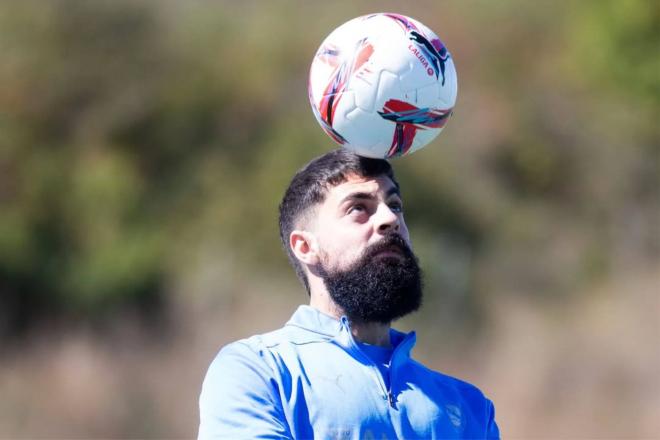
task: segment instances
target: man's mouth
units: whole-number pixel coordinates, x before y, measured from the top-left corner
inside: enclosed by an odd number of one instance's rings
[[[391,245],[377,252],[374,256],[375,257],[384,257],[382,258],[389,257],[394,258],[403,259],[404,255],[403,251],[398,247],[400,246],[392,245]]]

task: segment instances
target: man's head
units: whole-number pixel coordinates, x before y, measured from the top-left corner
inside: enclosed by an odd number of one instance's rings
[[[419,268],[410,248],[409,234],[403,218],[402,205],[399,188],[390,165],[387,161],[360,157],[344,149],[338,149],[313,160],[295,175],[280,204],[280,235],[287,254],[305,288],[310,292],[310,276],[322,279],[330,297],[354,320],[388,322],[417,309],[421,299],[421,284]]]

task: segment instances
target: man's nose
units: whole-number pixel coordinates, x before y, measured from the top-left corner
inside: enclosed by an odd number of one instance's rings
[[[400,227],[400,221],[399,217],[389,206],[385,204],[381,204],[378,209],[376,216],[377,228],[378,232],[382,234],[392,232],[398,232]]]

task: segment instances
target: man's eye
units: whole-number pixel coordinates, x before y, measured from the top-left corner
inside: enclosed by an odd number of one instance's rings
[[[403,211],[403,207],[401,203],[397,202],[393,202],[389,204],[390,209],[394,212],[397,213],[399,213]]]
[[[356,205],[352,205],[348,210],[348,212],[349,214],[354,213],[360,213],[365,211],[366,209],[366,207],[362,204],[354,204]]]

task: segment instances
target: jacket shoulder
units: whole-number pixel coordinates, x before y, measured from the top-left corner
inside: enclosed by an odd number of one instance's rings
[[[272,358],[278,358],[287,347],[331,340],[330,336],[303,329],[299,327],[288,325],[284,327],[267,333],[254,335],[250,337],[231,342],[221,348],[212,363],[210,370],[218,369],[218,365],[227,365],[234,363],[249,365],[258,365],[262,367],[262,372],[271,372],[277,369],[272,362]]]
[[[245,339],[235,342],[245,344],[257,352],[265,349],[269,350],[274,349],[274,350],[283,345],[302,345],[321,342],[326,342],[332,339],[331,336],[316,332],[293,325],[287,325],[279,329],[267,333],[255,335]]]
[[[488,399],[480,389],[466,381],[432,370],[418,362],[411,359],[412,365],[418,380],[426,384],[433,383],[434,389],[429,391],[429,395],[437,394],[444,402],[445,409],[451,412],[453,417],[458,417],[462,414],[470,414],[477,423],[472,425],[474,429],[467,437],[494,439],[500,439],[499,429],[495,419],[495,410],[492,401]]]
[[[442,388],[453,390],[468,398],[484,402],[488,401],[487,397],[484,394],[478,387],[470,383],[455,377],[433,370],[419,362],[415,360],[411,359],[411,362],[413,366],[424,379],[431,381]]]
[[[199,401],[200,415],[199,438],[291,438],[277,384],[273,381],[274,373],[267,361],[264,350],[253,347],[245,339],[228,344],[223,347],[210,365],[203,383]]]

